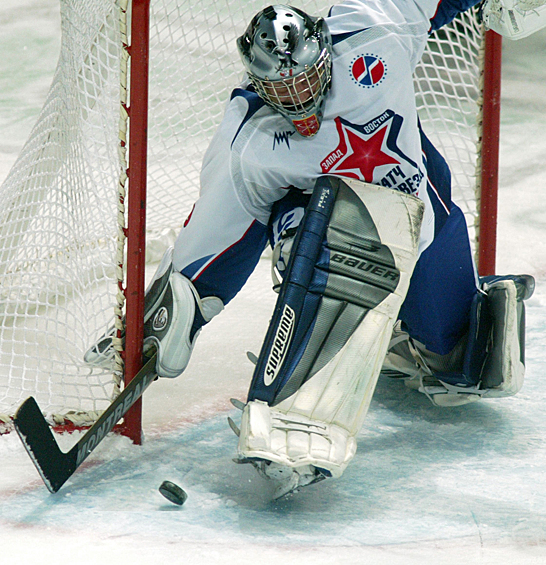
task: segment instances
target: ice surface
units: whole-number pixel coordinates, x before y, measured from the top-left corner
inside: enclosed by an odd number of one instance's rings
[[[205,328],[185,377],[152,384],[144,399],[145,445],[137,448],[121,437],[108,437],[57,495],[49,495],[15,434],[0,438],[0,559],[2,563],[101,562],[138,565],[151,563],[230,564],[238,563],[423,565],[484,564],[534,565],[546,563],[546,385],[544,381],[546,318],[545,188],[546,184],[546,32],[516,43],[505,42],[504,56],[498,273],[527,272],[537,277],[538,289],[528,304],[527,377],[523,391],[514,398],[486,401],[454,409],[433,408],[425,397],[410,391],[398,382],[381,379],[360,439],[357,457],[340,480],[319,483],[286,500],[271,502],[269,486],[250,468],[232,463],[236,440],[225,420],[239,416],[229,403],[230,396],[244,399],[252,369],[244,353],[248,349],[258,352],[275,297],[268,287],[268,262],[263,260],[244,291],[218,319]],[[56,61],[59,32],[57,0],[3,0],[0,10],[0,175],[3,179],[32,126],[46,94]],[[180,484],[190,495],[183,508],[168,503],[156,490],[165,478]],[[76,436],[58,438],[67,449]]]

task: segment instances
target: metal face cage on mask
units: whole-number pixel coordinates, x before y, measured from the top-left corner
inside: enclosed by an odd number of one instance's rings
[[[324,96],[330,87],[331,79],[331,39],[324,20],[320,18],[313,18],[296,8],[280,5],[274,5],[263,10],[254,17],[244,34],[236,41],[250,80],[259,96],[272,108],[279,113],[303,136],[312,136],[318,132],[323,114]]]

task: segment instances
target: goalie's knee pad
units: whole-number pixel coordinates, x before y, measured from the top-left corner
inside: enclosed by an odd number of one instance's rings
[[[250,461],[263,460],[292,468],[301,477],[314,476],[300,470],[312,468],[322,475],[339,477],[356,452],[356,435],[362,424],[372,396],[397,314],[408,288],[411,274],[416,261],[423,205],[418,199],[385,188],[354,181],[324,178],[318,181],[295,240],[274,313],[256,367],[242,421],[238,452],[240,459]]]
[[[481,289],[475,296],[472,307],[470,326],[467,334],[449,355],[441,356],[426,350],[425,346],[412,339],[405,332],[395,331],[383,368],[384,373],[392,376],[399,372],[406,378],[406,385],[427,395],[434,404],[441,406],[457,406],[481,399],[515,395],[523,385],[525,370],[525,310],[524,301],[530,297],[534,290],[534,278],[528,275],[486,276],[481,281]]]
[[[223,309],[223,302],[217,297],[200,298],[192,283],[180,273],[172,271],[172,249],[167,251],[145,293],[144,314],[144,348],[154,345],[158,351],[156,368],[158,376],[172,378],[181,374],[188,364],[194,344],[202,326]],[[111,329],[87,351],[84,358],[88,364],[105,367],[110,367],[114,356],[113,339],[114,333]]]

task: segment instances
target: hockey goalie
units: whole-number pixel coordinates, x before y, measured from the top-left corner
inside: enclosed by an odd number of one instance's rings
[[[534,281],[529,275],[477,278],[464,216],[452,199],[449,166],[422,131],[416,110],[412,75],[430,34],[475,4],[475,0],[343,0],[323,20],[286,5],[267,6],[254,17],[237,44],[246,72],[243,83],[232,92],[224,117],[206,153],[202,169],[200,195],[173,248],[165,255],[145,299],[145,343],[154,342],[158,350],[157,375],[172,378],[184,372],[201,327],[217,315],[244,285],[269,241],[272,247],[279,298],[256,365],[238,433],[238,462],[252,464],[260,473],[276,483],[276,497],[329,477],[340,477],[355,454],[358,437],[380,374],[398,378],[442,408],[517,393],[524,382],[524,301],[532,294]],[[92,364],[110,363],[113,338],[108,334],[90,349],[85,358]]]

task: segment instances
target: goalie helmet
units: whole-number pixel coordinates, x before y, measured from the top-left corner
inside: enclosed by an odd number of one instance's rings
[[[310,137],[318,133],[323,115],[324,97],[330,87],[331,79],[331,38],[325,22],[322,18],[315,18],[296,8],[283,5],[272,5],[259,12],[252,20],[244,34],[237,41],[238,48],[250,80],[259,96],[272,108],[283,116],[303,137]]]

